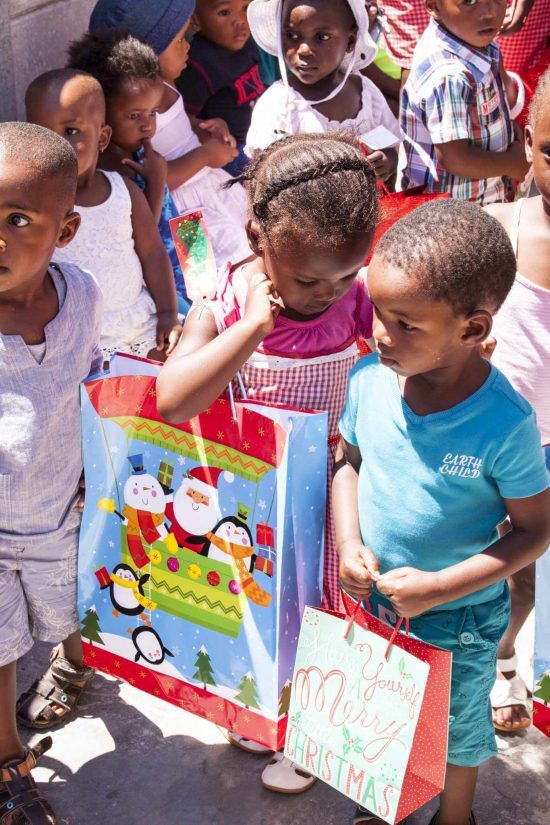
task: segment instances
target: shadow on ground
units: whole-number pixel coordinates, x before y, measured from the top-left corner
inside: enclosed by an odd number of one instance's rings
[[[261,788],[260,775],[267,758],[250,756],[229,745],[214,726],[116,680],[98,674],[82,702],[80,713],[76,719],[53,733],[54,747],[43,758],[35,774],[38,783],[55,808],[60,825],[203,825],[350,825],[354,803],[319,781],[309,793],[294,797],[275,794]],[[537,730],[527,734],[500,738],[501,754],[482,767],[475,808],[481,825],[548,825],[550,744]],[[26,687],[47,664],[48,647],[39,643],[19,665],[20,690]],[[415,814],[409,825],[427,825],[435,807],[433,803]],[[35,742],[39,736],[26,736],[25,741]]]

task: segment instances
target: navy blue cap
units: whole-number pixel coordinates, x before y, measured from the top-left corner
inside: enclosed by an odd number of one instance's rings
[[[114,28],[127,29],[130,33],[144,41],[159,55],[167,48],[190,18],[195,8],[195,0],[98,0],[92,12],[89,25],[90,31],[97,31]]]

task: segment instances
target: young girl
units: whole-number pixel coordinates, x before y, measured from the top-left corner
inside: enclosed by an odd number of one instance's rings
[[[90,22],[90,29],[123,28],[148,43],[158,56],[164,82],[162,99],[157,109],[157,130],[152,140],[154,149],[168,160],[167,182],[179,213],[198,209],[202,211],[218,265],[222,267],[228,260],[239,262],[251,255],[244,227],[247,207],[246,196],[241,186],[228,190],[222,188],[231,178],[222,168],[237,156],[235,142],[223,121],[216,119],[195,123],[199,136],[195,132],[185,111],[181,96],[175,87],[175,81],[186,66],[189,44],[186,39],[194,3],[184,0],[175,0],[171,3],[161,5],[142,0],[122,6],[112,0],[100,0],[93,11]]]
[[[342,436],[335,467],[333,494],[342,586],[359,600],[369,596],[371,609],[390,623],[409,616],[411,633],[424,641],[452,652],[447,768],[439,810],[430,825],[477,825],[472,808],[479,764],[497,753],[489,697],[494,682],[497,648],[509,620],[509,595],[505,579],[543,554],[550,540],[550,492],[533,409],[512,387],[504,375],[482,357],[481,345],[490,333],[492,318],[513,285],[516,268],[513,249],[502,227],[475,204],[443,199],[419,207],[392,227],[380,240],[368,271],[369,294],[374,306],[373,333],[378,354],[365,357],[352,370],[345,408],[339,425]],[[353,824],[382,823],[374,814],[358,809]],[[508,514],[512,529],[499,539],[498,526]]]
[[[346,130],[363,140],[371,150],[369,157],[378,178],[386,181],[398,165],[396,148],[402,139],[399,126],[382,94],[368,78],[360,74],[358,70],[370,64],[376,55],[376,47],[369,34],[369,19],[364,0],[318,0],[305,4],[297,0],[253,0],[247,11],[253,36],[264,50],[280,57],[282,79],[269,88],[255,106],[247,139],[247,152],[250,156],[286,134]],[[371,132],[378,127],[385,127],[385,136],[376,136]]]
[[[159,233],[172,265],[174,279],[179,298],[186,300],[185,285],[169,223],[170,219],[179,215],[166,184],[167,167],[164,158],[153,149],[151,141],[156,125],[156,115],[163,93],[159,62],[153,50],[143,42],[122,30],[108,30],[97,33],[87,33],[69,47],[69,64],[72,68],[89,73],[99,81],[105,95],[107,107],[106,119],[111,131],[111,141],[100,158],[100,168],[118,173],[135,181],[144,192],[159,229]],[[182,304],[181,309],[186,311],[188,305]]]
[[[66,138],[74,147],[78,161],[78,182],[76,204],[81,217],[80,231],[69,245],[55,250],[54,262],[70,261],[94,274],[106,299],[100,344],[105,360],[117,350],[162,360],[175,344],[181,328],[178,321],[176,296],[170,264],[145,197],[134,183],[116,173],[97,170],[98,157],[108,146],[111,130],[105,124],[105,101],[99,83],[88,74],[72,70],[55,70],[37,78],[28,89],[26,98],[27,116],[30,121],[46,127]]]
[[[250,202],[249,240],[257,258],[238,268],[227,267],[214,301],[190,311],[179,346],[160,374],[156,390],[160,414],[172,421],[186,420],[208,407],[240,371],[249,398],[304,408],[326,410],[329,414],[329,447],[334,448],[338,419],[345,396],[349,370],[357,358],[357,338],[370,339],[372,313],[362,277],[357,277],[369,252],[377,216],[376,178],[360,146],[353,138],[329,135],[305,135],[286,138],[260,153],[245,174]],[[338,567],[334,547],[331,510],[327,512],[325,559],[324,603],[335,610],[339,604]],[[313,780],[293,771],[285,773],[278,762],[265,768],[262,781],[272,789],[296,792],[308,789]]]
[[[526,133],[526,159],[533,164],[534,179],[540,194],[536,197],[518,200],[515,204],[492,205],[486,209],[502,224],[510,237],[518,260],[518,273],[510,294],[495,319],[493,334],[497,344],[491,361],[508,377],[515,389],[527,398],[536,412],[543,445],[550,445],[550,179],[549,168],[550,144],[550,69],[540,81],[531,105]],[[532,564],[509,579],[512,606],[510,625],[499,646],[498,678],[491,696],[495,728],[506,730],[528,727],[531,722],[527,708],[527,687],[516,673],[517,659],[514,647],[517,635],[534,605],[535,570]]]

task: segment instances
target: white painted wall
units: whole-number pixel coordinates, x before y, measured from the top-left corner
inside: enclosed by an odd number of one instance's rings
[[[91,10],[96,0],[0,0],[0,120],[24,119],[24,94],[28,85],[36,76],[49,69],[65,65],[67,44],[86,30]]]

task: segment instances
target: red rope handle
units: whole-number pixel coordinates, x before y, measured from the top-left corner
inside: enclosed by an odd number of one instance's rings
[[[410,631],[410,618],[399,617],[399,619],[393,631],[386,649],[385,656],[387,662],[389,654],[402,625],[405,621],[405,626],[406,634],[409,635]]]

